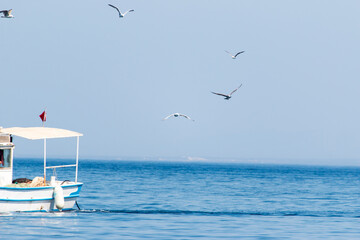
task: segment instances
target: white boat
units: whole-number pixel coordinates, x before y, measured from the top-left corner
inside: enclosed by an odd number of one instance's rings
[[[27,128],[15,127],[13,128],[0,128],[0,212],[5,212],[24,211],[28,212],[47,211],[64,211],[73,209],[81,190],[83,183],[77,182],[78,174],[79,138],[83,134],[63,129],[43,127],[29,127]],[[13,143],[13,136],[21,137],[33,140],[44,139],[44,176],[33,179],[31,183],[23,184],[13,184],[13,151],[15,146]],[[67,138],[70,137],[77,137],[76,156],[76,160],[75,164],[55,166],[47,166],[46,157],[46,140],[53,138]],[[63,181],[55,179],[55,176],[51,176],[51,181],[46,181],[46,170],[49,169],[63,168],[64,167],[71,167],[75,168],[75,181]]]

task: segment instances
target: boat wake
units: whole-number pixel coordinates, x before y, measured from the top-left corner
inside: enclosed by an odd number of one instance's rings
[[[76,212],[81,213],[91,213],[128,214],[144,214],[153,215],[157,214],[178,215],[185,215],[208,216],[283,216],[292,216],[315,217],[339,217],[360,218],[360,214],[355,214],[352,212],[342,212],[330,211],[326,212],[308,211],[281,212],[281,211],[268,212],[256,211],[252,212],[246,211],[201,211],[179,210],[129,210],[125,209],[121,210],[97,209],[90,209],[88,210],[85,209],[81,210],[76,210]]]

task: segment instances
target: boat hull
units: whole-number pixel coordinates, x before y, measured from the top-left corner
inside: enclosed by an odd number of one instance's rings
[[[14,212],[19,211],[23,212],[50,211],[60,211],[56,208],[54,196],[54,187],[48,186],[44,187],[25,188],[9,187],[0,187],[0,212]],[[79,196],[83,183],[69,183],[61,186],[63,190],[64,200],[64,207],[61,211],[71,210],[73,209],[77,199]]]

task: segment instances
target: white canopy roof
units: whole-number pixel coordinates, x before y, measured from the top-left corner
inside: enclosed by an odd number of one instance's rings
[[[64,129],[53,128],[43,127],[14,127],[12,128],[0,128],[0,133],[10,134],[12,135],[21,137],[33,140],[42,139],[55,138],[59,138],[74,137],[83,136],[83,134],[76,132]]]

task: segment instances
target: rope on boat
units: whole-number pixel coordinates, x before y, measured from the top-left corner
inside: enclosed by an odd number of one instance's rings
[[[78,208],[78,210],[81,210],[77,202],[78,201],[75,201],[76,205]]]
[[[65,180],[59,185],[62,185],[66,182],[70,182],[70,180]]]

